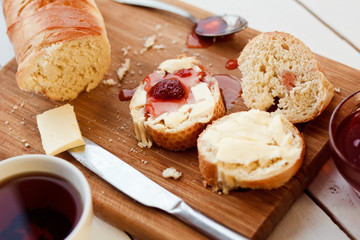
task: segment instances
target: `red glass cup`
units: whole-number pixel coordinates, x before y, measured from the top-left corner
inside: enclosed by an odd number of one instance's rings
[[[344,99],[336,108],[332,114],[329,125],[329,139],[331,150],[332,157],[336,166],[340,173],[343,177],[353,188],[360,195],[360,164],[356,164],[345,155],[343,148],[341,146],[339,141],[343,141],[342,140],[337,132],[342,130],[342,125],[347,118],[352,114],[360,109],[360,91],[357,91]]]

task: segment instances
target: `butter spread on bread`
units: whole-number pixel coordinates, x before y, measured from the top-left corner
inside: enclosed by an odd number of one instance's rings
[[[277,188],[283,185],[294,175],[301,165],[305,150],[305,143],[303,137],[293,125],[285,118],[281,114],[269,113],[264,111],[254,110],[234,113],[221,118],[209,125],[199,137],[197,145],[198,147],[200,171],[206,182],[216,190],[221,190],[226,193],[231,189],[240,188],[261,188],[266,189]]]
[[[177,59],[170,59],[161,63],[156,71],[148,75],[140,84],[134,94],[130,104],[130,111],[133,119],[136,137],[139,141],[139,146],[144,147],[151,147],[153,142],[162,147],[171,150],[182,150],[196,145],[196,141],[197,137],[205,127],[209,123],[225,114],[225,109],[218,85],[217,81],[204,68],[196,57],[179,56]],[[167,96],[172,93],[175,96]],[[155,98],[152,94],[151,93],[155,94]]]

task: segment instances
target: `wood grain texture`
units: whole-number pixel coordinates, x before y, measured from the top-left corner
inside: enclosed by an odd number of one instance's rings
[[[77,99],[70,102],[74,107],[83,135],[116,155],[165,188],[183,199],[190,205],[214,219],[250,238],[257,239],[265,239],[299,195],[314,177],[323,163],[328,157],[329,152],[327,146],[328,133],[327,128],[330,115],[335,106],[359,84],[360,72],[328,59],[318,56],[328,78],[334,85],[341,87],[341,93],[337,93],[327,110],[320,116],[308,124],[298,125],[304,135],[307,145],[306,156],[302,167],[293,179],[281,188],[269,191],[259,190],[246,191],[242,190],[232,192],[228,195],[220,195],[204,187],[198,168],[196,148],[181,152],[172,152],[154,147],[150,149],[140,149],[137,144],[129,112],[129,102],[123,102],[118,99],[119,88],[115,86],[110,87],[102,84],[90,93],[83,93]],[[226,60],[237,58],[249,39],[258,34],[254,29],[247,29],[229,38],[219,40],[211,47],[204,49],[187,49],[184,44],[192,24],[186,20],[168,13],[118,4],[108,0],[97,0],[97,4],[104,17],[112,49],[112,65],[105,79],[110,78],[116,79],[116,71],[125,58],[122,48],[131,47],[126,57],[131,58],[131,68],[120,85],[126,88],[133,88],[162,61],[185,53],[189,55],[199,55],[200,60],[215,73],[228,73],[240,78],[239,70],[225,70]],[[121,193],[79,164],[68,153],[63,153],[58,156],[66,159],[79,168],[86,176],[91,186],[95,211],[96,215],[141,239],[206,239],[195,230],[161,211],[143,206]],[[40,136],[36,124],[36,115],[65,103],[51,101],[38,94],[28,93],[20,91],[15,83],[16,62],[13,60],[0,71],[0,82],[2,89],[0,96],[0,159],[28,153],[43,153]],[[157,34],[157,44],[163,44],[166,48],[162,50],[150,49],[139,55],[144,39]],[[161,171],[169,167],[174,167],[184,174],[179,180],[165,179],[161,176]],[[208,16],[208,13],[179,2],[170,1],[201,17]],[[241,100],[229,112],[247,110]],[[31,146],[25,147],[23,139]]]

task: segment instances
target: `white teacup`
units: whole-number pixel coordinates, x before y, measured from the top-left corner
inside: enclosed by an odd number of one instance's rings
[[[86,179],[79,169],[78,169],[70,163],[65,160],[53,156],[33,154],[35,155],[26,155],[15,157],[0,161],[0,189],[7,181],[11,182],[13,178],[18,179],[16,176],[23,176],[31,174],[33,176],[45,174],[47,176],[55,175],[55,176],[68,182],[79,193],[77,196],[80,200],[81,204],[78,205],[83,209],[79,211],[80,215],[76,224],[72,228],[72,229],[65,239],[72,240],[78,239],[81,240],[85,240],[90,238],[91,227],[93,215],[92,201],[90,189],[89,185]],[[10,206],[12,202],[5,204]],[[29,189],[30,192],[33,189]]]

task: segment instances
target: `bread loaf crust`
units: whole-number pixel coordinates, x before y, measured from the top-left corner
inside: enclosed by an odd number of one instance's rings
[[[87,79],[83,86],[78,86],[76,92],[93,89],[100,81],[110,65],[110,46],[106,34],[105,27],[102,16],[93,0],[61,0],[57,1],[39,0],[30,1],[14,0],[4,0],[3,4],[4,14],[8,29],[8,35],[13,45],[18,65],[18,71],[16,77],[19,87],[24,90],[42,92],[53,100],[69,100],[75,98],[78,93],[69,94],[62,92],[61,88],[54,86],[55,92],[51,94],[50,86],[45,86],[41,81],[37,82],[36,76],[31,76],[36,69],[44,54],[56,44],[63,43],[65,48],[65,44],[78,40],[82,40],[82,42],[98,42],[102,49],[99,57],[102,65],[95,63],[96,73],[88,77],[94,79]],[[94,60],[89,60],[88,67],[91,68],[91,65]],[[57,81],[67,81],[61,78]],[[52,58],[51,53],[47,58]],[[65,69],[62,65],[60,68]]]

